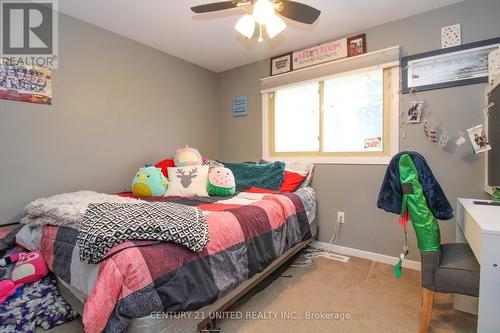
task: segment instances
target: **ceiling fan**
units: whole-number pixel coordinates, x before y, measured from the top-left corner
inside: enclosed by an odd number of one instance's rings
[[[235,29],[247,38],[252,38],[257,30],[255,28],[258,24],[258,41],[263,42],[262,31],[264,25],[268,35],[271,39],[286,28],[286,24],[277,14],[302,23],[309,24],[313,24],[320,15],[321,11],[306,4],[288,0],[233,0],[231,1],[226,1],[210,3],[191,7],[192,11],[198,14],[226,10],[241,7],[248,7],[251,11],[251,15],[247,14],[240,19],[235,26]]]

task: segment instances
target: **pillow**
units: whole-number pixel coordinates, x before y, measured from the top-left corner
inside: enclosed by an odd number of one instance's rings
[[[284,179],[282,183],[280,188],[280,192],[292,192],[296,191],[307,178],[307,175],[304,175],[294,172],[285,169]]]
[[[208,196],[207,187],[209,166],[195,165],[197,166],[177,167],[168,167],[169,183],[165,196]]]
[[[233,174],[230,169],[223,167],[217,167],[212,169],[209,173],[207,190],[210,195],[219,196],[231,196],[235,194],[235,180]]]
[[[164,176],[168,178],[168,168],[170,167],[174,167],[175,165],[173,159],[165,159],[155,164],[155,167],[160,168]]]
[[[278,161],[273,163],[265,164],[233,163],[223,163],[225,167],[231,170],[234,175],[237,189],[241,190],[245,190],[253,187],[257,187],[265,189],[275,190],[279,189],[284,178],[285,164],[286,163]]]
[[[292,162],[286,162],[285,165],[285,170],[288,171],[301,175],[306,177],[304,181],[301,183],[299,187],[305,187],[310,185],[312,178],[313,174],[314,164],[310,163]],[[271,163],[271,162],[261,159],[259,163],[262,164],[267,164]]]
[[[286,165],[286,170],[289,171],[299,174],[306,177],[306,178],[299,187],[304,187],[309,186],[312,180],[314,167],[314,164],[310,163],[292,162],[287,162]]]
[[[224,165],[218,161],[205,158],[202,164],[205,165],[209,165],[209,174],[214,168],[223,167],[224,167]]]
[[[201,155],[197,149],[186,146],[185,148],[178,148],[175,155],[174,159],[174,163],[176,167],[190,166],[197,165],[202,165],[202,159]]]

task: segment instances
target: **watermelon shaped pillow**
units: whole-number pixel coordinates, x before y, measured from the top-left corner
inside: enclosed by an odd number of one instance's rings
[[[231,196],[235,194],[235,190],[236,186],[234,176],[231,170],[223,167],[217,167],[210,170],[207,188],[209,195],[218,196]]]

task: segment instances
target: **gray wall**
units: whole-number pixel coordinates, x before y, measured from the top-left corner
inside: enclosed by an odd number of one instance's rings
[[[317,191],[320,226],[320,241],[329,242],[338,210],[345,211],[345,225],[338,245],[395,256],[400,253],[402,246],[401,228],[396,223],[397,217],[376,208],[376,201],[386,166],[348,165],[316,165],[313,186]],[[461,22],[463,43],[496,37],[500,36],[500,0],[471,0],[372,28],[366,31],[368,52],[396,45],[402,46],[404,54],[413,54],[440,48],[440,27]],[[262,113],[258,79],[269,75],[269,59],[221,73],[219,79],[221,102],[221,158],[228,161],[256,160],[261,157]],[[473,156],[470,144],[443,152],[437,144],[431,145],[425,140],[422,124],[407,128],[407,137],[400,140],[400,150],[417,150],[425,156],[451,202],[455,207],[457,197],[484,197],[483,182],[484,156]],[[418,93],[414,96],[402,95],[400,107],[407,107],[409,100],[426,100],[431,120],[447,129],[450,136],[456,136],[459,130],[475,125],[480,121],[482,113],[484,84],[480,84]],[[231,98],[240,95],[249,95],[249,117],[233,118],[231,114]],[[455,221],[440,222],[443,242],[453,241],[455,236]],[[410,258],[419,259],[414,233],[410,231]],[[332,35],[332,39],[343,36]]]
[[[53,72],[53,106],[46,106],[0,100],[0,224],[7,222],[28,203],[35,198],[73,190],[88,189],[106,192],[121,191],[128,187],[136,170],[146,162],[153,162],[172,155],[176,147],[188,144],[199,148],[204,155],[217,157],[219,148],[219,114],[217,77],[215,73],[112,33],[65,15],[60,15],[59,68]]]

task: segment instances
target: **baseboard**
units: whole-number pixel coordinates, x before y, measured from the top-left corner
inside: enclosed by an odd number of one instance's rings
[[[371,252],[342,246],[334,245],[332,250],[336,253],[344,255],[357,257],[387,264],[394,265],[398,262],[399,258],[397,257],[390,256]],[[418,261],[404,259],[402,267],[421,271],[421,263]],[[311,245],[318,248],[327,249],[329,244],[324,242],[314,241]]]

